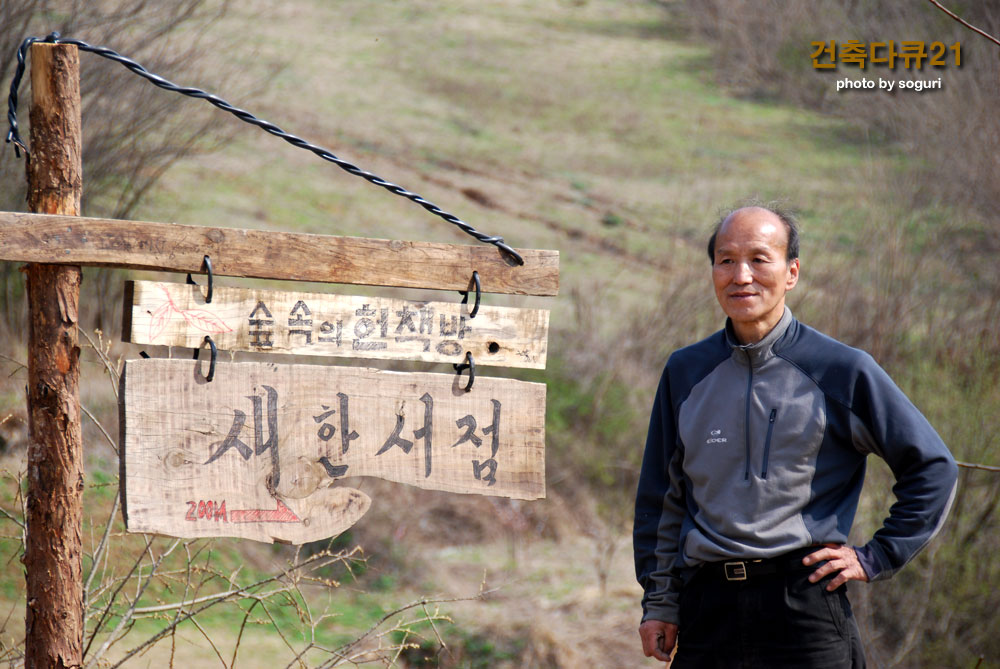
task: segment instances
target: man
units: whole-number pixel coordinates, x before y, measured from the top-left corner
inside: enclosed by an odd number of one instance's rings
[[[840,343],[796,321],[784,302],[799,279],[798,228],[793,218],[775,209],[753,206],[735,210],[719,222],[708,246],[716,297],[728,318],[725,328],[704,340],[675,352],[668,361],[655,397],[636,500],[634,542],[637,577],[644,590],[641,638],[645,654],[666,662],[677,645],[673,667],[840,667],[865,666],[858,633],[846,596],[846,582],[889,578],[925,546],[943,524],[955,492],[958,467],[933,428],[868,354]],[[896,477],[896,500],[882,528],[862,547],[846,545],[864,479],[865,458],[871,452],[885,459]]]

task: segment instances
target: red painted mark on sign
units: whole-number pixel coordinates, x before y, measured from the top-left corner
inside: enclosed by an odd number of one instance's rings
[[[188,511],[185,517],[186,521],[196,521],[201,519],[228,522],[225,502],[199,500],[200,501],[187,501],[186,503],[189,507]]]
[[[277,506],[275,510],[259,509],[246,509],[238,510],[234,509],[229,512],[229,521],[233,523],[278,522],[302,522],[295,513],[279,500],[277,500]]]

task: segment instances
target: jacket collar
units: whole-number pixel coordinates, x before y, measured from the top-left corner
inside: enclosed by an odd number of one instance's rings
[[[758,342],[751,344],[740,344],[735,335],[731,320],[727,318],[725,330],[726,340],[732,351],[732,359],[740,365],[749,365],[755,368],[760,366],[775,355],[774,346],[783,336],[794,319],[790,310],[786,305],[781,318],[771,331]]]

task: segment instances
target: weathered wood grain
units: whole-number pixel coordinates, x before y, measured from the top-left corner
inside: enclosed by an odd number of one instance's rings
[[[79,394],[78,308],[81,268],[73,265],[31,264],[26,271],[29,316],[27,392],[31,442],[28,452],[28,487],[25,506],[26,536],[23,561],[26,568],[25,667],[80,667],[84,628],[81,528],[82,524],[83,456]],[[28,206],[33,211],[58,214],[70,222],[80,213],[82,193],[82,137],[78,47],[72,45],[34,44],[31,49],[32,102],[30,112],[30,158],[27,162]]]
[[[518,249],[526,263],[522,266],[511,266],[495,247],[387,240],[91,218],[0,212],[0,260],[105,266],[137,269],[203,273],[203,256],[210,255],[215,275],[449,290],[468,290],[473,271],[479,271],[483,292],[550,296],[558,294],[558,251]]]
[[[206,288],[187,284],[139,281],[127,283],[123,339],[134,343],[199,348],[208,334],[219,349],[306,355],[460,363],[470,351],[477,365],[545,368],[549,311],[545,310],[481,306],[475,318],[469,318],[470,306],[458,302],[419,302],[385,298],[249,289],[215,286],[211,303],[205,303]]]
[[[343,477],[370,476],[436,490],[532,499],[544,496],[544,439],[545,385],[478,376],[471,392],[463,392],[464,379],[448,374],[404,373],[361,368],[248,362],[218,363],[213,382],[206,382],[207,361],[151,359],[127,361],[122,382],[122,494],[128,530],[187,537],[234,536],[266,541],[306,542],[341,533],[365,513],[370,502],[363,492],[339,482]]]

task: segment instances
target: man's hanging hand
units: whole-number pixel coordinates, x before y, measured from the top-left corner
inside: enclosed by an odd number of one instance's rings
[[[647,620],[640,625],[639,631],[645,656],[652,657],[665,662],[670,662],[670,656],[675,646],[678,632],[678,625],[656,620]]]

